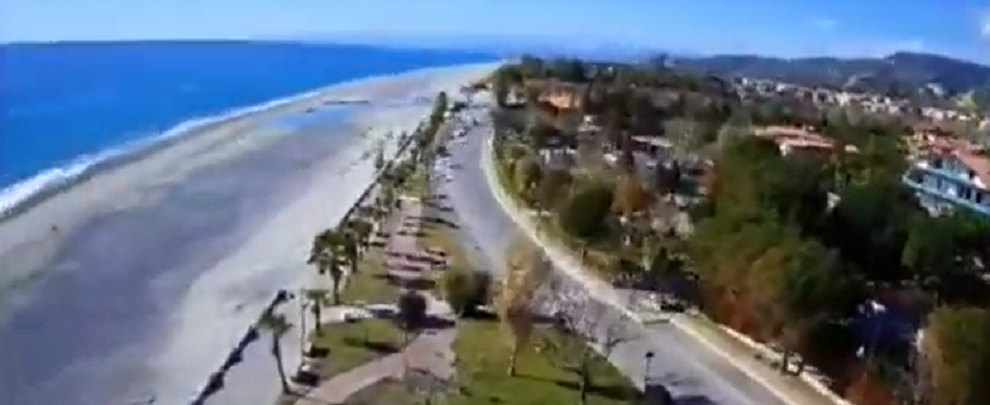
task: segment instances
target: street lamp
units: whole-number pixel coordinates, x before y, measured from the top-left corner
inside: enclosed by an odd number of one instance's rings
[[[644,357],[644,391],[648,385],[650,369],[651,362],[655,355],[654,351],[648,351]]]

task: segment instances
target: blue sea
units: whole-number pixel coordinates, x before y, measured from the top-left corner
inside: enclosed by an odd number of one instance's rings
[[[462,52],[382,49],[364,46],[266,42],[214,41],[163,41],[0,45],[0,214],[38,193],[79,176],[99,162],[133,152],[194,127],[235,113],[240,109],[285,98],[331,84],[369,76],[394,73],[418,68],[495,60],[491,55]]]

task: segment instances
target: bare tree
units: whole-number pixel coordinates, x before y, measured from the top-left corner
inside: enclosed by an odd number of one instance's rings
[[[525,235],[517,235],[507,248],[505,257],[507,258],[505,276],[502,281],[499,298],[496,302],[499,317],[507,335],[511,353],[507,372],[510,376],[515,375],[518,354],[529,342],[534,327],[537,292],[549,278],[552,270],[542,251]]]
[[[555,304],[553,328],[555,333],[548,334],[544,340],[544,347],[550,351],[553,359],[561,369],[572,374],[576,378],[580,394],[580,404],[586,403],[589,390],[594,387],[595,368],[598,362],[606,361],[602,357],[607,358],[618,345],[633,338],[633,334],[619,312],[588,297],[575,294],[563,294],[559,291],[550,295],[560,297]],[[556,288],[566,287],[566,283],[559,283]]]
[[[669,139],[673,147],[673,157],[678,160],[682,161],[687,159],[699,146],[699,140],[700,136],[697,123],[694,120],[685,118],[676,118],[668,120],[663,123],[664,133]]]

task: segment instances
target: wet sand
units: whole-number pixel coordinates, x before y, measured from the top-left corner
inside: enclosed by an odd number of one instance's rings
[[[412,131],[430,109],[430,98],[441,90],[456,92],[458,87],[489,72],[493,64],[424,71],[338,86],[305,100],[215,126],[121,166],[103,171],[0,224],[0,392],[5,393],[4,405],[28,405],[67,402],[76,405],[109,405],[147,402],[179,404],[192,398],[278,289],[302,288],[313,272],[304,263],[310,239],[317,231],[334,225],[363,191],[374,172],[368,150],[388,131]],[[249,361],[237,374],[239,394],[223,404],[272,395],[277,387],[273,366],[266,360]],[[304,125],[291,125],[285,118],[299,115],[332,99],[359,99],[367,102],[327,107],[347,110],[326,121],[310,120]]]

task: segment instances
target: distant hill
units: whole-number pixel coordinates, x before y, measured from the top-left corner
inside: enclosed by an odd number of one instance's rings
[[[990,100],[990,66],[933,54],[906,52],[898,52],[882,58],[848,58],[818,57],[787,59],[749,55],[722,55],[706,57],[671,58],[670,63],[677,67],[724,77],[743,77],[767,79],[797,84],[877,92],[894,96],[916,98],[931,102],[958,102],[963,99],[985,108]]]

